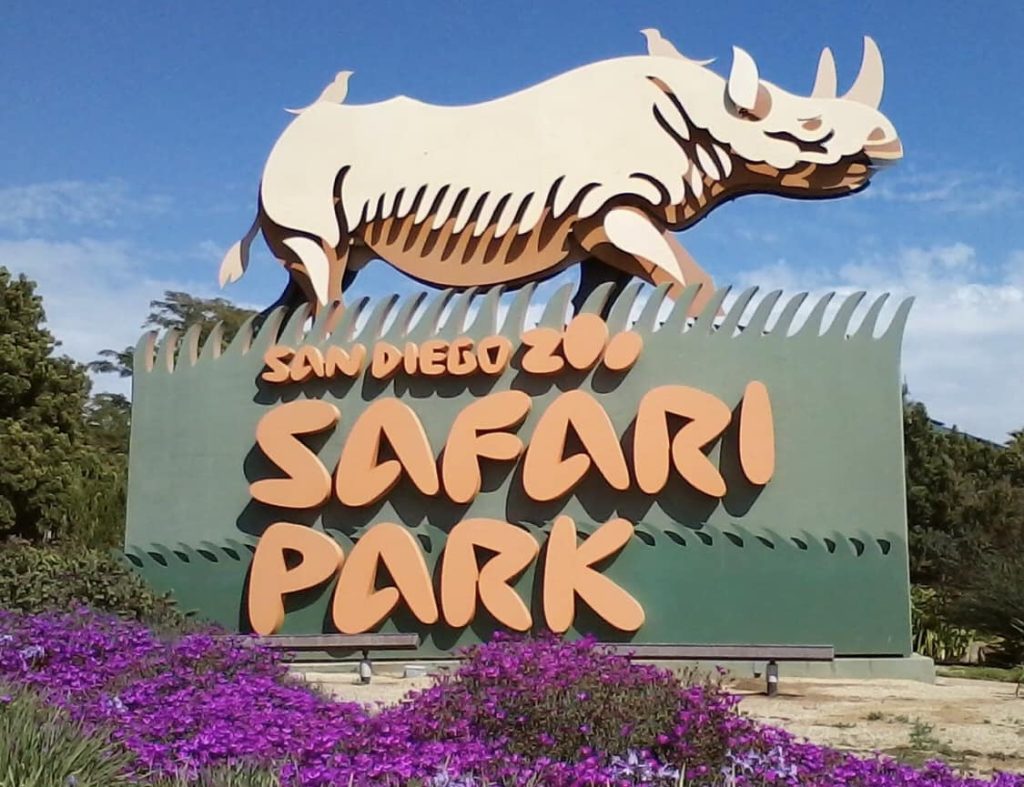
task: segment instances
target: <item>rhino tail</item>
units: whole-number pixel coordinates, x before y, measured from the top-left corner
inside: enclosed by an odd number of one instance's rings
[[[228,250],[221,263],[219,271],[219,286],[223,287],[241,278],[248,266],[250,246],[258,231],[260,223],[258,214],[246,235]]]

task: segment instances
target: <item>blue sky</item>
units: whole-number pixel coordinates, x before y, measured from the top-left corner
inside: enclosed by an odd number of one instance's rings
[[[376,3],[324,2],[273,3],[253,0],[245,3],[24,2],[0,12],[0,264],[38,280],[52,328],[69,354],[87,361],[100,349],[133,343],[151,300],[170,287],[213,296],[222,252],[244,232],[251,220],[261,168],[273,143],[290,118],[282,108],[307,104],[342,69],[354,70],[347,101],[362,104],[402,94],[437,103],[469,103],[511,92],[586,62],[645,51],[639,29],[654,26],[690,57],[719,59],[711,68],[726,73],[734,43],[756,57],[762,77],[794,92],[809,92],[821,46],[830,45],[836,54],[842,91],[856,75],[864,33],[877,39],[886,62],[886,93],[881,106],[902,135],[907,157],[895,168],[879,174],[866,193],[816,204],[753,196],[725,205],[680,238],[717,282],[816,291],[864,289],[918,296],[905,347],[904,372],[911,390],[940,419],[997,440],[1024,424],[1024,407],[1010,383],[1024,380],[1024,164],[1020,141],[1024,120],[1024,4],[928,2],[872,3],[742,2]],[[275,299],[285,275],[266,253],[258,254],[244,279],[223,294],[260,308]],[[377,262],[360,276],[357,292],[410,291],[414,285]]]

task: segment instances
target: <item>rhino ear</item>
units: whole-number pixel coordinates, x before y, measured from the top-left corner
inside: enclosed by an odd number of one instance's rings
[[[756,63],[748,53],[739,47],[733,47],[733,60],[727,86],[728,96],[735,105],[749,111],[754,111],[757,102],[760,85],[759,75]]]

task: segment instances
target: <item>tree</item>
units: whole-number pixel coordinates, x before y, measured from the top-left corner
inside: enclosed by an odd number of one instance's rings
[[[904,404],[904,432],[906,489],[911,578],[913,582],[927,584],[939,580],[950,561],[955,561],[958,547],[956,533],[950,530],[949,514],[953,483],[951,463],[945,453],[942,437],[934,428],[922,403],[906,400]]]
[[[124,395],[109,393],[100,393],[91,397],[85,406],[84,417],[86,426],[90,434],[91,442],[98,448],[113,455],[119,453],[127,456],[130,432],[130,401]]]
[[[1024,538],[1024,431],[1013,432],[1004,447],[951,430],[935,427],[923,404],[906,400],[904,414],[908,520],[911,580],[933,588],[938,619],[997,638],[1000,643],[996,657],[1015,664],[1024,658],[1024,561],[1018,549]]]
[[[223,333],[225,341],[230,341],[248,318],[256,314],[253,310],[246,309],[222,298],[206,299],[175,291],[165,291],[163,300],[155,300],[150,303],[151,311],[143,327],[158,329],[174,329],[183,333],[187,328],[197,324],[201,326],[200,341],[205,341],[213,327],[218,323],[223,324]]]
[[[109,509],[110,494],[119,471],[108,463],[94,444],[83,416],[91,386],[83,366],[66,357],[53,356],[58,344],[44,326],[45,316],[41,300],[35,293],[35,285],[22,275],[15,279],[7,269],[0,267],[0,538],[87,540],[118,527],[117,515]]]
[[[248,319],[257,313],[252,310],[246,309],[222,298],[204,299],[179,291],[165,291],[163,299],[150,301],[150,312],[142,327],[146,329],[166,330],[173,329],[180,334],[193,325],[200,325],[200,343],[205,342],[215,325],[222,324],[223,341],[229,342]],[[129,346],[121,350],[106,349],[99,351],[99,357],[88,364],[89,371],[99,373],[114,373],[121,377],[131,377],[134,352],[134,347]]]
[[[86,364],[89,371],[96,373],[113,373],[121,377],[130,377],[133,372],[134,347],[129,346],[120,351],[109,349],[100,350],[97,359]]]
[[[907,400],[905,404],[904,417],[908,522],[911,560],[911,577],[914,582],[954,589],[977,583],[974,576],[986,556],[1017,548],[1024,536],[1024,451],[1016,432],[1005,448],[953,430],[938,429],[929,418],[925,405]]]

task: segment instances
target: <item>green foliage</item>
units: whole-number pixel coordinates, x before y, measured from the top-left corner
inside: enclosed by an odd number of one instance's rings
[[[134,347],[128,346],[121,350],[104,349],[99,351],[97,359],[87,364],[89,371],[96,373],[115,374],[119,377],[130,377],[133,372]]]
[[[962,624],[974,626],[980,631],[998,638],[994,651],[988,658],[995,663],[1010,666],[1024,663],[1024,558],[1015,553],[1007,556],[989,555],[982,559],[957,597],[950,602],[950,619]]]
[[[223,341],[229,342],[248,318],[254,315],[254,311],[240,307],[225,299],[219,298],[210,299],[200,298],[180,291],[165,291],[163,299],[150,301],[150,312],[142,328],[163,331],[171,329],[183,333],[191,326],[200,325],[200,343],[205,341],[216,324],[221,324]],[[134,347],[129,346],[120,350],[108,349],[101,350],[97,359],[87,364],[91,372],[116,374],[121,377],[130,377],[133,372]]]
[[[0,608],[22,612],[33,613],[54,609],[66,610],[77,604],[85,604],[98,610],[141,621],[163,630],[179,630],[191,628],[190,619],[176,608],[171,599],[155,594],[142,579],[108,552],[78,547],[66,548],[13,543],[0,544]]]
[[[58,343],[44,326],[45,314],[33,283],[22,276],[15,278],[5,269],[0,267],[0,539],[15,537],[41,541],[50,538],[97,543],[110,542],[113,534],[123,528],[121,511],[108,500],[124,472],[93,443],[93,434],[83,418],[90,386],[84,367],[65,357],[53,356]]]
[[[1014,549],[1024,536],[1024,440],[1016,436],[1004,447],[968,436],[953,430],[938,430],[930,420],[923,403],[907,401],[904,416],[908,517],[911,563],[911,580],[916,584],[959,588],[969,581],[979,561],[986,555]]]
[[[911,582],[941,590],[941,601],[933,592],[926,600],[919,589],[914,611],[915,649],[940,661],[961,659],[973,630],[1003,639],[999,658],[1015,662],[1024,656],[1024,634],[1015,627],[1024,616],[1024,563],[1014,557],[1002,558],[1016,553],[1024,537],[1024,432],[1014,432],[1004,447],[951,430],[936,428],[922,404],[907,400],[904,415],[908,520]]]
[[[238,306],[227,300],[221,298],[207,299],[196,297],[184,292],[166,291],[163,300],[155,300],[150,303],[151,310],[144,327],[160,329],[174,329],[182,333],[187,327],[197,324],[201,326],[200,341],[204,341],[216,323],[223,323],[224,339],[230,341],[244,322],[256,312]]]
[[[517,723],[502,728],[509,739],[508,744],[510,751],[532,757],[549,756],[558,759],[568,759],[577,755],[581,747],[588,746],[601,751],[619,751],[631,742],[654,740],[659,731],[672,728],[678,704],[677,688],[668,684],[650,684],[625,688],[614,683],[602,681],[596,674],[571,687],[562,687],[543,693],[540,697],[523,696],[521,702],[508,702],[502,710]]]
[[[281,784],[280,779],[275,772],[264,768],[248,765],[235,765],[201,771],[196,778],[190,778],[186,773],[175,779],[150,782],[153,787],[277,787]]]
[[[1024,677],[1024,668],[1006,668],[990,666],[972,665],[951,665],[936,668],[936,674],[940,677],[948,677],[962,679],[992,681],[1019,684]]]
[[[88,733],[58,710],[43,704],[30,693],[0,684],[0,787],[61,787],[66,784],[81,787],[107,787],[128,782],[119,775],[125,771],[129,762],[128,753],[111,748],[103,735]]]
[[[15,538],[38,542],[53,540],[87,546],[111,548],[123,543],[130,425],[130,404],[125,396],[103,393],[91,397],[86,367],[53,353],[59,344],[45,328],[45,314],[34,284],[23,276],[15,277],[0,267],[0,541]],[[229,339],[252,313],[222,299],[200,299],[185,293],[168,291],[162,300],[153,301],[146,327],[183,330],[196,322],[202,326],[201,335],[204,340],[216,323],[223,322],[225,336]],[[133,348],[103,351],[100,359],[88,365],[88,370],[130,376]]]
[[[963,661],[968,656],[970,645],[977,637],[977,631],[951,624],[946,618],[943,602],[935,589],[913,585],[911,594],[912,611],[913,647],[915,652],[928,657],[939,663],[955,663]]]

